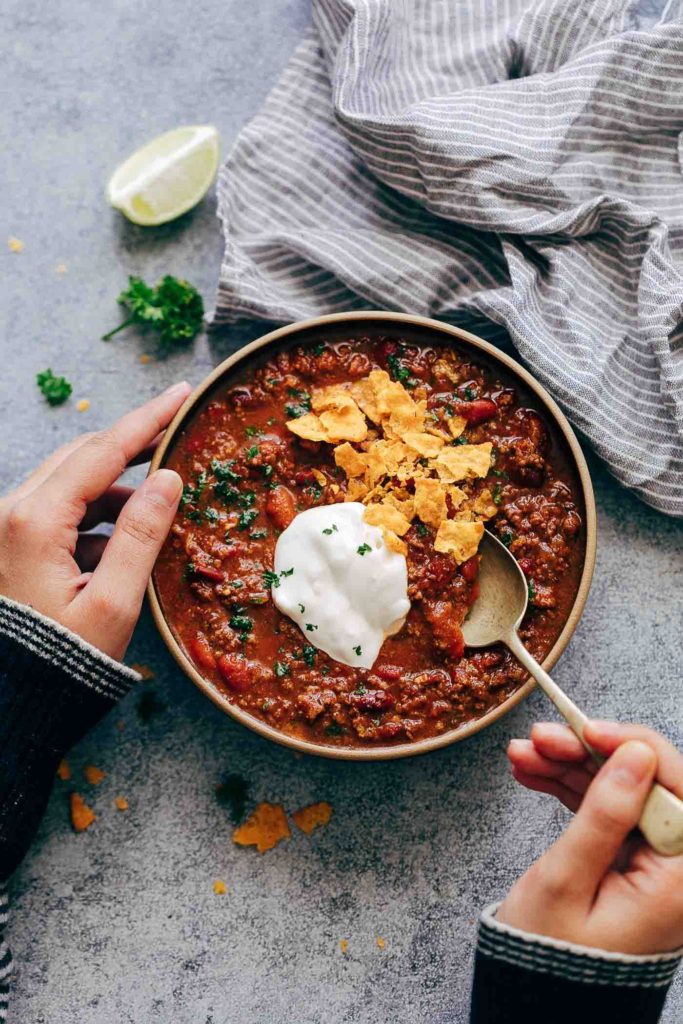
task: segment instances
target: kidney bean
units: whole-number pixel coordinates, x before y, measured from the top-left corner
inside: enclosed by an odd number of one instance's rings
[[[294,498],[290,491],[280,485],[269,492],[266,501],[266,512],[276,528],[283,531],[292,521],[296,515],[296,511]]]
[[[234,654],[225,654],[218,659],[217,666],[222,677],[229,688],[238,693],[244,693],[249,689],[254,677],[253,667],[245,658]]]
[[[495,403],[489,399],[476,399],[471,401],[458,403],[454,406],[455,413],[465,419],[469,425],[476,425],[491,419],[497,415],[497,407]]]
[[[393,707],[395,700],[391,694],[383,690],[368,690],[364,693],[352,692],[349,696],[349,701],[357,708],[363,711],[370,712],[385,711]]]
[[[189,642],[188,646],[193,660],[203,668],[211,670],[216,668],[216,658],[205,635],[199,631]]]
[[[206,579],[216,582],[220,582],[224,581],[225,577],[222,571],[207,565],[195,564],[194,570],[196,575],[204,577]]]
[[[477,555],[475,555],[460,565],[460,573],[467,581],[471,583],[475,581],[479,572],[479,559]]]
[[[381,665],[373,667],[374,674],[384,681],[395,681],[401,678],[403,670],[400,666],[394,665]]]

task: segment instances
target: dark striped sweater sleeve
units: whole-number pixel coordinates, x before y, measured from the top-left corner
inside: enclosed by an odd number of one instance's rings
[[[0,597],[0,1023],[6,1015],[12,965],[4,934],[7,917],[7,896],[2,881],[8,879],[26,852],[47,804],[58,764],[65,752],[112,707],[138,677],[135,672],[116,662],[69,631],[27,607]]]
[[[494,904],[485,910],[480,920],[473,986],[470,1024],[572,1024],[603,1024],[608,1021],[617,1021],[621,1024],[655,1024],[659,1019],[670,983],[683,954],[683,950],[650,956],[635,956],[604,951],[525,932],[497,921],[495,914],[499,904]]]

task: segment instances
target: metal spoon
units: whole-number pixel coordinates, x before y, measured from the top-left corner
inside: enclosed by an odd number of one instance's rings
[[[497,642],[505,644],[543,690],[598,764],[605,760],[587,744],[583,737],[583,731],[588,719],[524,647],[517,632],[526,612],[528,603],[528,583],[515,558],[495,536],[485,530],[479,550],[482,556],[479,577],[479,595],[463,625],[465,644],[472,648],[488,646]],[[668,856],[683,854],[683,801],[659,784],[655,783],[647,800],[639,824],[640,830],[655,851]]]

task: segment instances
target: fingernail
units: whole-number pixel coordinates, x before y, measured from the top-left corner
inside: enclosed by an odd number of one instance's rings
[[[163,392],[163,396],[171,396],[175,394],[179,394],[189,389],[191,387],[187,381],[182,381],[173,385],[168,388]]]
[[[176,472],[168,469],[159,469],[149,477],[146,483],[146,491],[149,499],[166,507],[170,507],[176,504],[182,490],[182,480]]]
[[[639,741],[629,741],[618,748],[609,760],[607,767],[607,773],[610,781],[627,789],[637,788],[652,772],[655,760],[655,753],[648,745]]]
[[[514,738],[509,741],[507,750],[508,754],[513,754],[520,751],[524,748],[524,740]]]

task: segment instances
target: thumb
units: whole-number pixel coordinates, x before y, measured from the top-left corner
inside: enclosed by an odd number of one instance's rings
[[[572,878],[573,887],[594,893],[614,861],[629,832],[638,824],[656,772],[656,755],[651,747],[641,741],[629,741],[620,746],[602,767],[590,785],[578,811],[564,834],[545,856],[558,873]]]
[[[88,621],[88,640],[115,657],[122,657],[138,617],[148,580],[157,557],[172,524],[182,491],[182,480],[175,471],[160,469],[148,477],[127,501],[118,518],[114,532],[90,581],[80,596],[83,602],[83,614]]]

